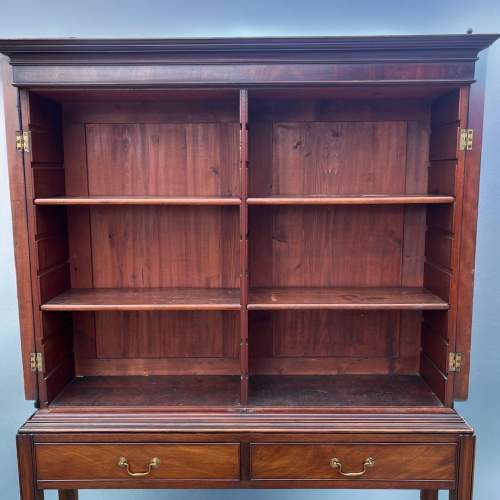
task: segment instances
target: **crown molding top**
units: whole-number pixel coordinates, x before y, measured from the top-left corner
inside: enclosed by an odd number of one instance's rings
[[[51,61],[58,62],[77,62],[82,59],[94,61],[112,56],[120,60],[125,56],[140,57],[182,61],[184,59],[190,62],[195,58],[204,62],[227,60],[232,62],[236,58],[243,62],[247,60],[253,62],[275,59],[289,60],[293,57],[313,57],[314,62],[319,58],[323,60],[345,60],[368,59],[377,60],[377,58],[405,60],[420,57],[427,59],[431,57],[470,60],[476,58],[478,52],[488,47],[498,38],[497,34],[456,34],[448,35],[306,37],[217,38],[186,38],[164,39],[153,38],[134,39],[79,39],[75,38],[43,39],[0,39],[0,52],[10,56],[12,64],[32,64],[37,61],[45,63]]]
[[[143,39],[22,39],[0,40],[0,52],[9,56],[13,70],[13,84],[20,87],[53,86],[163,86],[286,85],[360,83],[394,83],[411,82],[419,84],[470,84],[474,78],[474,65],[479,52],[493,43],[499,36],[494,34],[332,37],[209,38]]]
[[[26,39],[0,39],[0,52],[11,56],[22,53],[44,52],[53,53],[67,52],[71,53],[170,52],[200,51],[205,52],[247,52],[262,51],[266,52],[285,51],[342,51],[413,50],[471,49],[478,52],[488,47],[498,38],[498,34],[452,34],[446,35],[365,36],[319,37],[269,37],[247,38],[184,38],[162,39],[157,38],[89,39],[68,38]]]

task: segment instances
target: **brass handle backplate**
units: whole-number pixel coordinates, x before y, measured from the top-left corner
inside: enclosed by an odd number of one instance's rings
[[[375,467],[375,461],[372,457],[368,457],[363,463],[363,469],[358,472],[346,472],[342,471],[342,465],[341,461],[337,458],[332,458],[330,461],[330,467],[339,469],[340,474],[346,477],[359,477],[363,475],[367,472],[367,467]]]
[[[130,467],[127,457],[120,457],[117,464],[121,468],[125,468],[129,476],[136,477],[143,477],[148,475],[155,469],[159,468],[161,463],[159,458],[155,457],[151,459],[148,465],[148,470],[141,472],[131,472]]]

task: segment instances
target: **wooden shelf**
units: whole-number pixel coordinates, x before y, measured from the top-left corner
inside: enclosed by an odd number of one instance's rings
[[[197,310],[202,311],[215,310],[219,311],[226,310],[237,310],[241,309],[238,289],[210,289],[186,288],[114,289],[71,289],[57,296],[41,306],[41,311],[168,311]]]
[[[450,308],[448,304],[437,296],[422,288],[259,288],[250,290],[248,309],[253,310],[315,309],[366,310],[443,310]]]
[[[250,205],[395,205],[418,204],[448,204],[454,202],[454,196],[430,195],[366,195],[338,196],[320,196],[310,195],[308,196],[281,196],[259,197],[248,198],[247,203]]]
[[[400,406],[411,407],[441,407],[442,403],[419,375],[390,375],[313,375],[307,376],[285,375],[258,375],[250,376],[249,399],[249,404],[253,406],[273,407],[277,406],[298,407],[316,407],[320,406],[339,407],[396,407]]]
[[[176,197],[170,196],[102,196],[78,197],[64,196],[65,197],[37,198],[34,201],[35,205],[79,206],[82,205],[86,206],[99,205],[216,205],[241,205],[241,199],[233,197],[201,196]]]
[[[219,406],[223,407],[239,405],[240,376],[223,376],[219,375],[187,376],[128,376],[101,376],[81,377],[73,378],[50,406],[55,407],[94,406],[116,406],[139,407],[163,406],[176,407],[196,407],[200,406],[215,407]]]

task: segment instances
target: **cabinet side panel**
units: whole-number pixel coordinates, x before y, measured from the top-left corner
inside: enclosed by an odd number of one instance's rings
[[[462,353],[462,370],[455,375],[454,396],[456,400],[466,400],[468,396],[468,391],[470,364],[471,332],[475,258],[479,189],[483,120],[484,93],[486,70],[486,58],[483,54],[476,66],[476,82],[471,86],[469,98],[468,128],[474,129],[474,138],[473,149],[466,152],[465,161],[462,226],[460,252],[460,266],[458,278],[458,298],[455,351]]]
[[[19,122],[17,106],[17,91],[11,84],[12,79],[10,66],[6,57],[0,56],[0,63],[1,78],[3,85],[3,95],[5,118],[6,122],[7,152],[14,244],[14,254],[15,258],[20,329],[23,364],[25,398],[31,400],[36,400],[38,396],[37,387],[37,374],[31,371],[29,353],[35,351],[33,316],[33,306],[31,292],[30,257],[29,249],[26,206],[26,195],[24,181],[24,172],[21,154],[16,151],[14,140],[15,132],[19,127]]]

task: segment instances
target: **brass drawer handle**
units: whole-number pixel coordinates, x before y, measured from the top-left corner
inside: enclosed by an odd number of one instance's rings
[[[128,461],[126,457],[120,457],[117,464],[121,468],[125,468],[129,476],[136,477],[143,477],[148,475],[155,469],[159,468],[161,463],[159,458],[155,457],[150,460],[147,471],[141,472],[133,472],[130,470],[130,466]]]
[[[363,470],[358,472],[342,472],[342,465],[341,461],[337,458],[332,458],[330,461],[330,467],[339,469],[340,474],[346,477],[358,477],[363,475],[367,472],[367,468],[375,466],[375,461],[372,457],[368,457],[363,464]]]

